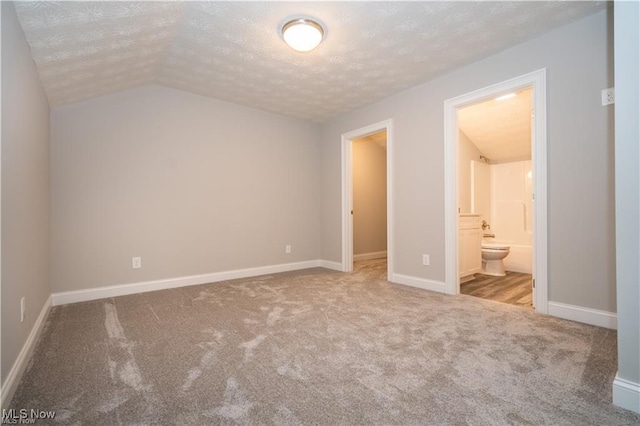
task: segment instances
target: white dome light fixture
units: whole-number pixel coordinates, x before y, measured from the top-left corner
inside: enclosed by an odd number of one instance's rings
[[[311,19],[305,18],[298,18],[288,22],[283,26],[281,31],[284,41],[293,49],[300,52],[307,52],[312,50],[320,44],[324,36],[324,29],[319,23]]]

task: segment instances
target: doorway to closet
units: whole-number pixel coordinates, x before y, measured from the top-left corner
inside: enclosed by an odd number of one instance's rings
[[[392,124],[391,119],[342,134],[342,270],[346,272],[354,271],[354,261],[386,261],[387,279],[391,280],[393,276],[393,228],[392,207],[393,188],[391,180],[392,174]]]

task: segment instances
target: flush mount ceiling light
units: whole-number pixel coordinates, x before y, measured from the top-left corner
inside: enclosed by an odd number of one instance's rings
[[[284,41],[293,49],[300,52],[307,52],[312,50],[320,44],[324,36],[324,29],[319,23],[311,19],[305,18],[298,18],[288,22],[283,26],[281,31]]]

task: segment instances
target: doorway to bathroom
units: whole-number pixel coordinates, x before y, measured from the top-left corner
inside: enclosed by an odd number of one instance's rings
[[[458,109],[458,207],[461,219],[471,217],[475,218],[477,233],[480,237],[480,269],[460,269],[460,293],[482,298],[529,308],[533,306],[532,294],[533,240],[531,133],[531,86],[508,93]],[[477,239],[461,243],[459,257],[478,255]],[[464,246],[472,243],[472,247]]]
[[[445,101],[445,141],[446,257],[447,261],[446,280],[448,292],[455,294],[462,293],[516,305],[534,307],[537,312],[546,313],[547,305],[546,202],[546,108],[545,69]]]

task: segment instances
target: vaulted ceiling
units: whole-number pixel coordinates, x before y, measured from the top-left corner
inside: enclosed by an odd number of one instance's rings
[[[555,27],[606,7],[606,2],[520,2],[264,2],[47,2],[25,1],[15,3],[17,13],[29,44],[51,107],[67,104],[145,84],[158,84],[298,118],[321,121],[374,102],[465,64],[502,50]],[[278,31],[285,22],[297,16],[310,16],[319,20],[327,30],[325,40],[316,50],[306,53],[295,52],[283,43]]]

